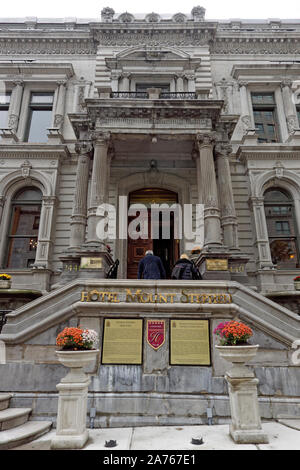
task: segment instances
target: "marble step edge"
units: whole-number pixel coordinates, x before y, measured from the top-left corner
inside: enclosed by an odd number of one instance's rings
[[[40,437],[50,431],[52,425],[52,421],[27,421],[26,423],[15,428],[0,432],[0,450],[7,450],[15,448],[25,444],[34,440]]]

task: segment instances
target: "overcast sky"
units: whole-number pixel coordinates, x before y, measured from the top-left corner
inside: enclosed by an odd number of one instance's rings
[[[271,18],[292,19],[296,18],[300,20],[300,0],[286,0],[282,1],[258,0],[205,0],[201,1],[195,0],[176,1],[172,0],[151,0],[151,2],[143,2],[139,0],[110,0],[106,1],[90,0],[14,0],[9,1],[1,0],[0,17],[18,17],[35,16],[39,18],[62,18],[66,17],[89,18],[100,18],[100,13],[103,7],[109,6],[114,9],[116,13],[121,13],[125,11],[132,13],[175,13],[180,12],[189,14],[194,6],[200,5],[206,8],[206,19],[228,19],[232,18],[253,19],[267,19]]]

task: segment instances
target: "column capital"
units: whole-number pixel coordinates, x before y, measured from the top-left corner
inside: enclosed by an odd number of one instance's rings
[[[79,155],[86,155],[90,153],[92,151],[93,147],[92,142],[88,141],[82,141],[80,142],[76,142],[75,147],[75,152]]]
[[[64,88],[67,84],[67,81],[65,80],[60,80],[56,81],[56,83],[60,88],[60,86],[64,86]]]
[[[226,158],[231,154],[233,149],[231,144],[225,143],[217,143],[215,147],[215,152],[217,157],[222,157]]]
[[[249,84],[249,82],[245,80],[240,80],[237,82],[239,89],[243,87],[247,87]]]
[[[281,89],[285,88],[287,87],[291,89],[293,84],[293,81],[290,79],[284,79],[286,80],[282,80],[281,84],[280,82]]]
[[[13,81],[13,85],[15,86],[19,86],[24,87],[25,84],[23,80],[21,79],[16,79],[14,80]]]
[[[215,136],[211,134],[197,134],[196,136],[196,140],[198,144],[199,148],[210,147],[212,147],[215,143]]]
[[[111,137],[111,133],[110,132],[92,131],[91,134],[91,138],[93,142],[94,140],[94,145],[108,145],[110,141]]]

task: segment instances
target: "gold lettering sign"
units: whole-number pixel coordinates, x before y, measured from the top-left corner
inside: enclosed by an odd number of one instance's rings
[[[82,269],[86,268],[87,269],[101,269],[102,267],[102,259],[100,258],[82,257],[81,259],[81,263],[80,268]]]
[[[232,298],[231,294],[225,293],[191,293],[183,289],[177,293],[165,293],[155,294],[151,292],[144,292],[140,289],[135,290],[125,289],[125,292],[98,291],[97,289],[89,291],[82,291],[81,296],[81,302],[91,302],[118,303],[122,302],[129,303],[154,304],[183,303],[187,304],[191,303],[202,304],[228,304],[232,303]]]
[[[142,349],[143,327],[143,319],[105,319],[104,328],[104,334],[102,356],[102,364],[142,364]]]
[[[210,366],[210,352],[209,329],[209,320],[180,320],[174,319],[170,321],[171,325],[170,332],[171,332],[170,343],[170,365],[189,365]]]
[[[228,269],[228,260],[224,259],[225,260],[219,259],[207,259],[206,262],[206,267],[208,271],[227,271]]]

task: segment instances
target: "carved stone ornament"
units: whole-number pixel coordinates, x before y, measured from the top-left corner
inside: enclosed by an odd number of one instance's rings
[[[28,160],[27,160],[21,165],[21,169],[22,177],[24,178],[28,178],[30,176],[30,172],[32,168],[32,166]]]
[[[233,148],[232,149],[232,145],[224,143],[218,143],[215,147],[215,151],[216,155],[221,157],[225,157],[229,156],[232,152]]]
[[[132,23],[134,20],[134,16],[131,14],[127,12],[126,12],[122,14],[118,17],[118,20],[123,23]]]
[[[161,17],[156,13],[153,12],[149,14],[145,17],[146,22],[152,23],[156,23],[160,21]]]
[[[92,151],[93,147],[92,143],[87,141],[83,141],[81,142],[77,142],[75,145],[75,152],[80,155],[84,155],[89,153]]]
[[[179,23],[183,23],[187,21],[187,16],[182,13],[179,13],[175,14],[172,18],[173,22]]]
[[[191,14],[195,22],[196,21],[204,21],[205,17],[206,10],[205,8],[200,6],[197,6],[192,9]]]
[[[101,21],[106,22],[112,22],[115,12],[112,8],[106,7],[102,9],[101,14]]]
[[[215,141],[215,139],[213,135],[205,134],[197,134],[196,138],[199,146],[201,147],[204,146],[210,146],[214,145]]]
[[[289,134],[291,134],[299,127],[298,122],[298,120],[296,116],[292,115],[287,117],[287,125]]]

